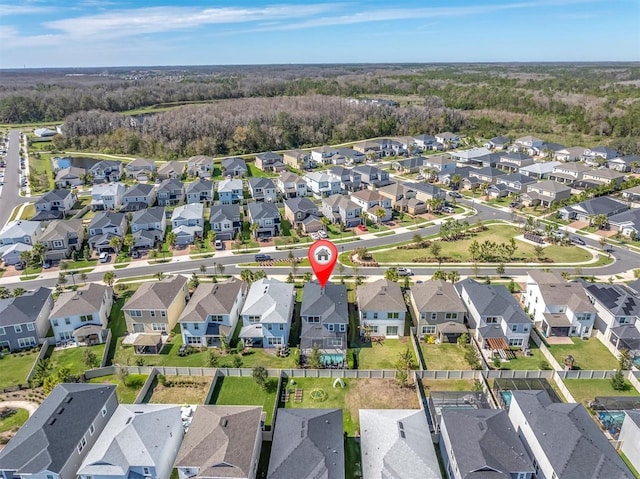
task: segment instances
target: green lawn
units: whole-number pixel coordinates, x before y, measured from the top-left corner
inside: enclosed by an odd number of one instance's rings
[[[516,359],[512,359],[501,364],[501,369],[516,370],[537,370],[541,369],[541,362],[544,361],[548,363],[540,351],[537,345],[531,340],[529,348],[532,354],[531,356],[523,356],[520,350],[516,351]]]
[[[618,368],[618,361],[598,339],[593,338],[586,340],[574,337],[572,340],[574,345],[553,345],[549,347],[550,350],[555,359],[562,365],[565,359],[568,355],[572,355],[575,359],[574,368],[586,370],[610,370]]]
[[[40,154],[39,160],[32,152],[29,156],[29,169],[30,173],[36,172],[41,173],[45,172],[47,176],[49,183],[49,189],[54,189],[54,182],[52,172],[52,167],[50,158],[55,155],[49,154]],[[39,190],[34,190],[31,192],[36,194],[47,191],[44,187]]]
[[[74,261],[66,261],[67,267],[68,265],[67,271],[79,269],[92,268],[96,268],[98,261],[97,259],[86,260],[82,260]]]
[[[276,400],[277,378],[268,378],[268,387],[266,390],[260,387],[252,378],[240,377],[220,377],[217,382],[211,398],[211,404],[222,405],[251,405],[262,406],[266,414],[266,419],[265,424],[271,425],[274,405]]]
[[[29,417],[29,412],[25,409],[15,409],[15,413],[1,420],[0,421],[0,433],[8,431],[16,427],[20,427],[26,422]]]
[[[425,392],[432,391],[472,391],[474,386],[474,380],[455,379],[449,379],[447,380],[422,380],[423,385]]]
[[[94,378],[88,381],[91,383],[105,383],[116,384],[116,393],[118,400],[121,404],[133,404],[139,392],[142,388],[148,376],[147,375],[129,374],[123,383],[116,375],[110,375]]]
[[[609,379],[565,379],[564,383],[571,393],[577,402],[587,403],[588,401],[592,400],[597,396],[640,396],[640,392],[636,391],[629,383],[629,389],[625,391],[618,391],[614,390]]]
[[[141,355],[135,354],[134,346],[122,345],[122,337],[117,338],[116,348],[113,363],[123,365],[136,365],[138,360],[144,361],[144,366],[172,366],[195,367],[205,367],[209,364],[207,351],[194,352],[185,356],[178,356],[179,349],[182,344],[182,338],[180,334],[175,334],[170,341],[166,343],[159,354],[145,354]]]
[[[422,355],[425,360],[427,369],[432,370],[469,370],[470,368],[464,357],[464,350],[456,344],[447,343],[435,344],[427,344],[423,342],[421,346]]]
[[[0,388],[27,383],[27,377],[37,357],[37,350],[33,352],[16,353],[0,356]]]
[[[256,166],[254,162],[246,162],[248,169],[248,177],[265,177],[272,178],[278,176],[271,173],[268,173],[261,170]]]
[[[253,348],[241,356],[242,362],[242,367],[247,368],[252,368],[256,366],[262,366],[268,369],[293,369],[297,368],[295,358],[298,353],[296,348],[290,349],[290,353],[288,357],[284,358],[278,358],[275,354],[271,354],[268,350],[260,348]],[[233,364],[234,356],[233,354],[219,356],[219,367],[235,367]]]
[[[88,348],[93,351],[99,364],[102,358],[105,346],[105,344],[100,344],[100,345],[81,347],[74,347],[53,351],[50,356],[50,360],[53,370],[56,370],[65,367],[69,368],[72,375],[82,375],[86,369],[90,369],[91,368],[84,363],[84,351]]]
[[[35,205],[32,203],[28,203],[24,208],[20,216],[20,219],[29,220],[34,216],[35,216]]]
[[[389,369],[395,369],[395,365],[400,356],[408,347],[415,361],[413,348],[410,342],[410,338],[406,336],[398,339],[385,339],[382,344],[376,343],[369,343],[352,345],[349,349],[349,356],[356,355],[357,359],[358,369],[364,370]]]
[[[480,243],[488,240],[498,243],[506,243],[510,238],[521,234],[520,230],[512,226],[506,225],[490,225],[486,231],[470,235],[464,239],[456,241],[443,241],[441,253],[445,261],[460,262],[470,262],[469,246],[475,239]],[[589,252],[576,246],[563,246],[551,245],[544,248],[544,256],[554,262],[571,263],[589,261],[592,257]],[[401,249],[393,248],[385,251],[374,251],[374,258],[381,263],[410,263],[416,258],[424,257],[432,258],[429,248],[417,249]],[[514,262],[537,262],[533,245],[516,240],[518,248],[514,256]]]

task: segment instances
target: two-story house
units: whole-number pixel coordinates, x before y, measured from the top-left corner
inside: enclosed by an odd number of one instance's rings
[[[297,149],[289,150],[283,153],[283,161],[285,165],[298,170],[307,170],[315,167],[316,165],[315,161],[312,160],[312,157],[310,152]]]
[[[36,214],[31,220],[38,221],[47,221],[55,219],[62,219],[72,210],[77,200],[77,196],[69,190],[64,189],[55,189],[46,193],[35,202],[34,206]]]
[[[261,448],[264,416],[262,406],[245,406],[199,405],[191,418],[191,422],[178,453],[174,465],[178,474],[178,479],[203,479],[216,477],[242,479],[256,479]]]
[[[218,199],[221,205],[240,203],[243,198],[243,182],[239,179],[226,179],[218,182],[217,187]]]
[[[110,183],[94,185],[91,192],[91,201],[90,205],[92,210],[119,210],[123,203],[123,197],[127,187],[122,183],[118,182],[116,183]]]
[[[386,186],[391,183],[388,172],[371,165],[359,165],[353,169],[355,173],[360,174],[362,184],[368,188],[380,188]]]
[[[585,338],[590,336],[596,316],[596,310],[589,300],[581,284],[577,282],[567,282],[555,272],[547,273],[535,270],[530,270],[527,276],[526,292],[523,296],[523,302],[529,313],[533,316],[535,325],[546,337],[555,336],[579,336]]]
[[[214,166],[214,162],[212,157],[203,155],[191,156],[187,161],[187,174],[190,176],[196,176],[200,178],[210,178],[212,174]]]
[[[512,152],[508,153],[501,154],[499,161],[496,165],[496,167],[507,171],[508,172],[518,172],[523,167],[535,164],[534,163],[534,159],[530,156],[524,153],[518,152]]]
[[[543,479],[581,478],[585,477],[600,478],[630,479],[634,477],[612,445],[602,432],[585,407],[580,403],[553,403],[546,391],[538,390],[513,390],[508,415],[514,430],[524,445],[527,454],[533,464],[536,478]]]
[[[511,143],[510,138],[505,136],[498,136],[490,139],[485,142],[483,146],[490,150],[505,150]]]
[[[613,169],[605,168],[600,169],[593,169],[589,171],[584,172],[583,176],[583,180],[587,182],[592,182],[601,185],[608,185],[612,183],[616,185],[620,185],[625,179],[624,173],[618,171]]]
[[[558,210],[559,216],[565,220],[576,220],[590,223],[595,216],[603,215],[609,217],[628,210],[629,206],[625,203],[613,199],[607,196],[599,196],[570,206],[566,206]]]
[[[620,156],[607,161],[607,165],[609,169],[614,169],[621,172],[630,172],[638,169],[640,165],[640,155],[626,155],[624,156]]]
[[[41,222],[37,221],[18,220],[8,221],[0,231],[0,256],[4,261],[6,265],[13,265],[20,262],[20,253],[23,251],[30,251],[33,245],[39,241],[42,231],[42,227]]]
[[[202,238],[204,229],[204,207],[202,203],[193,203],[180,206],[173,211],[171,219],[172,231],[176,236],[176,244],[181,245],[193,244],[195,238]]]
[[[268,279],[264,278],[252,283],[241,311],[242,325],[239,337],[247,344],[269,348],[282,347],[288,344],[295,299],[294,285],[281,282],[275,279]]]
[[[618,350],[625,349],[632,350],[639,349],[640,341],[640,295],[624,284],[613,284],[591,283],[580,280],[585,292],[597,311],[597,316],[593,326],[603,335],[603,341],[607,341],[614,345]]]
[[[464,321],[466,309],[452,284],[442,280],[433,280],[412,286],[410,293],[410,298],[413,315],[417,322],[417,331],[419,335],[434,335],[442,342],[455,342],[460,335],[466,332]]]
[[[81,219],[71,219],[67,220],[54,220],[49,223],[38,241],[46,246],[45,259],[48,261],[55,261],[71,257],[73,251],[81,251],[83,243],[85,239],[85,230]]]
[[[538,138],[530,135],[529,135],[515,139],[513,146],[513,151],[524,151],[532,156],[540,154],[545,143],[544,140]]]
[[[468,327],[476,331],[475,337],[481,348],[495,350],[503,350],[515,348],[524,348],[528,347],[532,322],[519,305],[505,286],[481,284],[468,278],[456,284],[456,289],[468,311]]]
[[[270,178],[259,177],[255,178],[250,178],[248,181],[248,188],[252,198],[258,201],[264,201],[274,203],[276,202],[276,188],[273,182]]]
[[[303,197],[296,197],[284,201],[284,216],[294,228],[300,227],[307,233],[316,232],[324,227],[324,226],[318,216],[318,208],[310,199]]]
[[[164,207],[152,207],[134,212],[131,221],[131,231],[135,241],[133,245],[135,249],[150,249],[155,247],[164,240],[167,224],[167,220]]]
[[[431,200],[438,199],[444,200],[446,198],[445,191],[431,183],[416,183],[410,185],[415,192],[415,198],[426,203]]]
[[[392,166],[395,171],[401,174],[417,173],[423,166],[423,162],[424,158],[420,156],[415,156],[413,157],[404,159],[392,162]]]
[[[70,188],[79,186],[83,184],[87,171],[85,168],[72,166],[63,168],[57,171],[54,181],[56,188]]]
[[[384,279],[380,279],[371,283],[359,286],[356,290],[359,319],[359,325],[362,333],[374,336],[395,337],[404,336],[404,329],[406,313],[406,306],[402,292],[398,283]]]
[[[435,137],[427,134],[424,134],[413,137],[413,141],[416,147],[423,151],[430,150],[437,141]]]
[[[483,161],[482,159],[491,153],[487,148],[483,147],[474,147],[469,149],[464,150],[460,150],[451,152],[451,156],[456,162],[457,166],[494,166],[492,165],[483,165]]]
[[[89,244],[90,248],[99,252],[114,252],[114,248],[110,244],[111,238],[116,237],[123,239],[127,231],[127,219],[125,213],[119,213],[108,211],[98,212],[92,219],[89,225]]]
[[[411,183],[393,183],[377,190],[376,190],[379,194],[391,200],[391,205],[393,209],[413,215],[424,214],[427,210],[427,205],[425,201],[417,198],[417,191],[415,186],[421,186]]]
[[[186,305],[189,294],[188,289],[188,279],[181,274],[155,282],[143,282],[140,287],[122,307],[128,332],[132,334],[139,333],[143,335],[147,335],[149,339],[159,340],[161,334],[165,334],[174,329],[180,316]],[[132,343],[135,347],[137,339],[140,346],[144,346],[147,338],[138,336],[132,337]]]
[[[78,469],[91,448],[98,442],[98,438],[118,405],[114,384],[63,383],[56,386],[43,402],[0,453],[0,475],[5,479],[30,479],[35,478],[58,479],[77,479]]]
[[[331,163],[331,158],[336,155],[338,150],[330,146],[324,146],[320,147],[311,150],[311,159],[317,164],[321,164],[326,165]]]
[[[332,223],[340,223],[349,228],[362,224],[362,207],[351,200],[347,197],[339,194],[336,194],[322,199],[322,214],[326,217],[330,219]]]
[[[555,166],[549,175],[549,179],[555,181],[566,184],[575,182],[575,181],[583,179],[584,173],[589,171],[592,169],[583,163],[560,163],[559,165]]]
[[[474,185],[490,185],[495,184],[498,177],[504,175],[504,172],[492,167],[484,167],[477,169],[471,169],[469,172],[468,178],[465,178],[462,183],[465,188],[470,189]]]
[[[77,471],[78,479],[130,479],[134,477],[149,479],[165,479],[171,476],[174,461],[183,439],[184,429],[181,414],[181,406],[160,404],[121,404],[117,408],[100,434],[96,444],[92,447]]]
[[[540,162],[530,165],[519,168],[519,173],[523,175],[531,177],[537,180],[547,179],[552,172],[555,167],[561,164],[560,162],[552,161],[548,161],[544,162]]]
[[[563,162],[574,162],[580,160],[584,156],[586,149],[583,147],[569,147],[561,149],[555,152],[553,156],[555,160]]]
[[[337,150],[337,154],[344,157],[346,165],[350,165],[362,163],[365,161],[366,157],[364,153],[351,148],[341,148]]]
[[[16,351],[36,346],[42,343],[49,330],[48,318],[53,304],[52,292],[49,288],[39,287],[20,296],[0,299],[0,351]]]
[[[522,194],[521,199],[525,206],[529,206],[540,205],[544,207],[549,207],[553,202],[558,202],[571,196],[571,188],[568,187],[560,183],[550,180],[544,180],[531,184],[527,185],[527,192]]]
[[[282,171],[276,181],[276,188],[284,199],[299,197],[305,197],[308,193],[307,184],[303,178],[296,174],[288,171]]]
[[[532,479],[536,476],[534,466],[510,421],[506,411],[499,409],[453,408],[442,408],[439,444],[444,467],[448,479],[491,478]]]
[[[206,347],[221,347],[223,338],[228,344],[235,330],[239,315],[247,293],[247,284],[234,278],[224,282],[214,283],[203,283],[199,284],[178,320],[181,330],[183,344]]]
[[[322,362],[327,365],[342,366],[346,365],[347,341],[347,329],[349,320],[346,285],[329,283],[322,287],[318,282],[309,282],[304,285],[303,292],[303,298],[300,311],[302,325],[301,329],[300,348],[301,354],[308,356],[313,352],[314,348],[318,348]]]
[[[427,178],[436,177],[440,178],[444,174],[453,172],[456,168],[456,161],[448,154],[437,154],[423,157],[422,166],[420,169],[420,173]]]
[[[241,178],[247,176],[248,172],[248,168],[244,159],[239,158],[235,157],[225,158],[221,162],[222,175],[226,177],[233,177],[231,178],[239,177]]]
[[[460,143],[460,139],[459,135],[449,132],[442,132],[444,133],[439,133],[435,135],[436,142],[444,146],[445,149],[450,149],[457,148]]]
[[[285,170],[285,166],[284,164],[282,155],[277,154],[271,151],[267,152],[256,155],[255,159],[255,163],[256,167],[263,171],[279,172]]]
[[[156,172],[156,166],[155,161],[141,158],[138,158],[126,164],[126,168],[125,166],[126,176],[130,178],[134,178],[138,181],[148,181]]]
[[[173,206],[181,204],[184,200],[184,184],[178,178],[172,178],[164,180],[157,188],[156,193],[157,202],[159,206]]]
[[[362,187],[361,176],[358,172],[353,169],[340,166],[332,166],[328,171],[329,175],[333,176],[340,180],[340,184],[341,190],[348,192],[359,191]]]
[[[242,224],[240,214],[240,206],[236,204],[234,205],[215,205],[211,207],[210,214],[210,220],[211,230],[216,233],[216,239],[225,240],[233,240],[242,228]]]
[[[99,183],[105,183],[116,182],[120,180],[123,172],[123,166],[121,161],[115,160],[101,160],[89,168],[88,173],[92,176],[94,184]]]
[[[504,185],[508,195],[520,195],[525,192],[527,185],[537,182],[534,178],[518,173],[513,173],[496,177],[495,186]]]
[[[592,148],[586,148],[582,158],[586,163],[593,162],[597,164],[597,160],[603,160],[607,161],[618,157],[618,153],[615,149],[605,146],[597,146]]]
[[[214,195],[214,184],[210,179],[200,178],[199,180],[186,184],[185,189],[186,203],[202,203],[208,205],[213,201]]]
[[[365,189],[352,193],[350,197],[352,201],[360,206],[370,220],[377,223],[388,221],[392,218],[391,199],[373,190]]]
[[[129,186],[124,193],[122,200],[123,204],[121,211],[126,211],[131,212],[136,211],[153,206],[156,200],[156,190],[155,185],[143,183],[136,183],[136,184]]]
[[[159,180],[176,179],[180,180],[185,172],[186,166],[184,162],[174,161],[168,161],[160,166],[157,171],[157,177]]]
[[[49,320],[56,342],[73,341],[90,345],[103,343],[107,335],[107,326],[113,301],[113,291],[111,287],[94,283],[90,283],[74,291],[64,292],[59,295],[49,316]]]
[[[250,223],[258,225],[255,234],[256,237],[265,236],[279,236],[281,220],[279,211],[277,205],[273,203],[254,202],[249,204],[247,207],[247,215]]]
[[[303,178],[307,185],[307,189],[313,193],[313,195],[319,198],[324,198],[341,192],[341,180],[332,175],[322,172],[312,172],[305,174]]]

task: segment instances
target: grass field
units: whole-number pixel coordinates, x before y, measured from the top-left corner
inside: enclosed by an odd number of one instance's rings
[[[584,404],[598,396],[640,396],[640,392],[636,390],[630,385],[629,389],[625,391],[618,391],[613,388],[609,379],[565,379],[564,383],[571,393],[576,401]]]
[[[32,203],[28,203],[24,208],[20,216],[20,219],[28,220],[35,216],[35,205]]]
[[[287,402],[279,405],[288,408],[337,408],[343,410],[343,426],[347,436],[354,436],[359,429],[359,409],[368,409],[419,408],[419,403],[413,387],[402,388],[392,379],[345,379],[345,388],[333,387],[334,379],[326,378],[295,378],[295,385],[290,381],[282,386],[290,390],[303,389],[303,399],[300,403],[295,401],[292,393]]]
[[[505,243],[511,238],[521,234],[520,230],[512,226],[506,225],[490,225],[486,231],[470,235],[463,240],[442,242],[441,255],[446,258],[444,262],[470,262],[472,259],[469,253],[469,246],[475,240],[481,243],[485,241],[492,241],[498,243]],[[544,248],[544,256],[553,262],[574,263],[589,261],[592,257],[591,253],[576,246],[563,246],[551,245]],[[384,251],[374,251],[374,258],[380,263],[411,263],[417,257],[433,257],[428,248],[418,249],[400,249],[395,248]],[[533,245],[516,240],[518,248],[513,258],[513,262],[538,262]]]
[[[50,361],[53,371],[64,367],[69,368],[72,375],[79,375],[83,374],[85,370],[90,368],[84,363],[84,351],[87,349],[92,350],[95,355],[98,362],[100,362],[105,348],[105,344],[100,344],[100,345],[81,347],[74,347],[52,351],[50,357]]]
[[[367,343],[349,348],[349,358],[355,354],[357,358],[357,368],[362,370],[375,369],[395,369],[395,365],[401,355],[408,347],[414,359],[416,359],[408,336],[397,339],[385,339],[383,343]]]
[[[8,431],[15,427],[19,427],[23,425],[29,417],[28,410],[17,408],[13,414],[4,418],[0,420],[0,433]],[[2,409],[0,405],[0,410]]]
[[[572,345],[551,345],[549,348],[552,354],[561,365],[564,363],[564,359],[570,354],[575,358],[574,369],[593,370],[611,370],[618,367],[618,361],[600,341],[594,338],[586,340],[574,337]]]
[[[115,375],[111,375],[103,376],[89,380],[90,383],[105,383],[116,384],[116,393],[118,400],[121,404],[133,404],[139,392],[142,388],[148,376],[139,374],[128,374],[123,382]]]
[[[529,348],[532,355],[530,356],[522,356],[521,352],[516,352],[517,358],[501,363],[501,369],[514,370],[536,370],[541,369],[541,364],[543,361],[548,363],[540,351],[539,347],[532,341],[530,341]]]
[[[37,350],[32,353],[30,352],[10,354],[1,356],[0,363],[0,388],[27,383],[27,377],[37,357]]]
[[[470,368],[464,357],[464,350],[456,344],[445,343],[437,344],[431,344],[421,343],[421,351],[426,363],[427,370],[469,370]]]
[[[262,406],[266,414],[265,424],[270,425],[272,422],[273,410],[276,400],[277,378],[268,378],[268,387],[265,389],[261,388],[252,378],[240,377],[220,377],[217,382],[214,391],[212,395],[211,404],[226,405],[251,405]]]
[[[146,402],[153,404],[203,404],[209,388],[211,380],[210,378],[194,377],[166,376],[167,383],[173,383],[169,386],[160,384],[156,384],[152,389],[151,395]]]

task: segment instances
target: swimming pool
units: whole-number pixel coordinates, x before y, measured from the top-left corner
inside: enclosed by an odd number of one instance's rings
[[[509,407],[511,402],[512,396],[512,392],[510,391],[500,391],[500,395],[506,407]]]
[[[620,432],[621,427],[624,420],[625,415],[624,411],[602,411],[598,413],[598,418],[604,429],[608,431],[611,435],[617,438]]]
[[[635,356],[632,360],[634,366],[635,366],[640,369],[640,356]]]
[[[333,365],[336,366],[340,366],[342,365],[344,360],[344,356],[341,354],[324,354],[320,357],[322,362],[325,366],[329,366]]]

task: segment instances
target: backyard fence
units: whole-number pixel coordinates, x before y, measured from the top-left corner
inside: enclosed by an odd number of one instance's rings
[[[142,404],[144,401],[149,391],[157,379],[158,371],[154,368],[150,373],[145,382],[142,388],[137,395],[134,401],[134,404]]]
[[[553,371],[553,378],[558,388],[564,396],[566,402],[576,402],[575,399],[566,386],[563,381],[559,371]]]
[[[543,339],[538,335],[537,331],[534,327],[534,332],[530,336],[534,343],[539,347],[540,351],[545,358],[549,363],[552,368],[557,371],[561,371],[565,369],[562,367],[552,354],[546,345]]]
[[[28,382],[32,380],[35,373],[36,367],[39,361],[45,357],[50,346],[55,346],[56,341],[54,337],[47,337],[44,341],[38,354],[32,366],[28,375],[27,376],[26,381]]]
[[[570,370],[566,371],[558,371],[559,376],[563,379],[611,379],[616,371],[614,370]]]
[[[419,340],[416,333],[417,330],[416,327],[411,327],[410,330],[411,341],[418,364],[421,370],[427,370],[427,365],[423,355],[419,344]],[[413,316],[411,312],[411,316]]]
[[[550,379],[553,377],[554,371],[550,370],[491,370],[485,371],[483,373],[487,379],[534,379],[541,378]]]
[[[107,329],[107,334],[105,342],[105,347],[102,356],[101,360],[100,365],[101,368],[105,367],[108,359],[108,355],[112,338],[112,332],[110,328]]]

